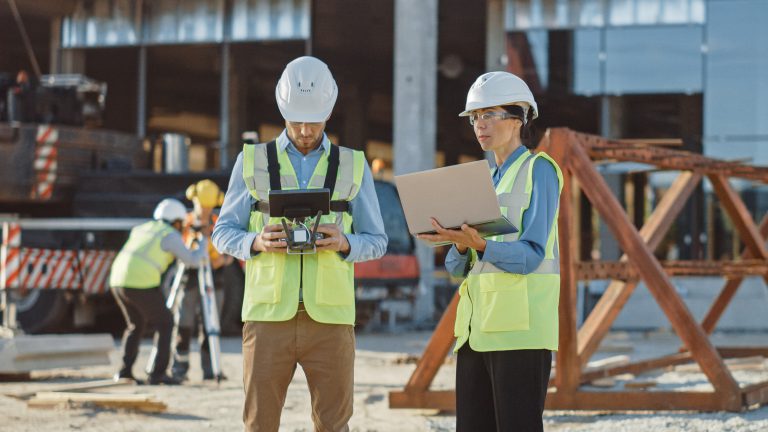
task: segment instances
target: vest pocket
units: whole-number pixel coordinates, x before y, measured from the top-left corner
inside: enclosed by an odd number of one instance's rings
[[[517,331],[528,330],[530,325],[529,318],[529,306],[527,288],[527,276],[507,273],[492,273],[479,276],[480,306],[481,315],[480,320],[481,330],[487,332]]]
[[[246,276],[247,284],[246,297],[249,298],[251,303],[275,304],[280,302],[283,280],[283,267],[276,262],[277,254],[269,253],[261,254],[254,259],[246,267]]]
[[[337,306],[348,306],[354,304],[354,280],[353,266],[347,263],[337,256],[337,252],[319,252],[318,256],[317,276],[315,288],[316,292],[316,301],[318,305]]]

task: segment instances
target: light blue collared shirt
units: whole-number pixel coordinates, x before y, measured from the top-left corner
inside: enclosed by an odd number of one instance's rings
[[[485,251],[477,255],[482,262],[488,262],[505,271],[518,274],[527,274],[533,272],[540,264],[544,258],[547,239],[553,224],[558,207],[559,193],[559,182],[556,171],[549,161],[539,157],[534,163],[533,170],[533,189],[529,208],[524,212],[522,220],[521,235],[517,241],[507,242],[500,242],[488,240]],[[452,275],[457,277],[466,276],[469,253],[461,255],[453,245],[446,256],[445,266],[448,272]],[[501,167],[497,167],[492,176],[495,188],[505,173],[517,158],[527,149],[521,145],[502,163]]]
[[[255,253],[251,249],[254,239],[260,233],[248,232],[248,227],[253,199],[248,190],[243,179],[242,168],[242,151],[238,156],[233,168],[229,184],[221,210],[211,238],[213,244],[219,252],[244,260],[251,258]],[[349,262],[360,262],[379,258],[385,254],[388,240],[384,230],[382,218],[370,168],[366,163],[360,192],[350,201],[350,209],[353,219],[353,233],[346,235],[351,251],[343,258]],[[306,188],[321,157],[325,157],[330,150],[331,144],[325,133],[320,146],[304,156],[288,138],[285,129],[276,140],[278,151],[287,153],[298,179],[300,189]]]

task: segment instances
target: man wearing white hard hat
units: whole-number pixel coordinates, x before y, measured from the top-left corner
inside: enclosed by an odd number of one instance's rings
[[[480,76],[469,90],[465,110],[459,116],[468,117],[481,148],[494,153],[495,165],[491,173],[502,212],[521,231],[485,239],[466,224],[459,230],[447,230],[433,219],[437,234],[422,236],[429,241],[450,241],[454,243],[446,258],[446,268],[454,276],[467,276],[461,287],[455,327],[457,361],[456,382],[457,431],[543,431],[542,417],[550,373],[552,353],[558,346],[559,261],[557,219],[560,192],[563,184],[561,171],[555,161],[543,152],[533,153],[523,144],[523,140],[530,137],[531,122],[538,117],[538,107],[527,85],[519,77],[507,72],[490,72]]]
[[[288,64],[277,84],[275,94],[279,110],[285,121],[285,129],[275,140],[265,144],[246,144],[237,159],[212,240],[218,251],[246,261],[246,277],[242,315],[245,401],[243,416],[246,431],[277,431],[288,387],[297,366],[302,366],[312,399],[312,418],[316,431],[346,431],[352,414],[355,337],[353,329],[355,318],[354,263],[379,258],[385,253],[387,241],[370,170],[363,153],[332,144],[324,132],[337,98],[337,86],[327,65],[314,57],[299,57]],[[270,190],[293,190],[326,188],[331,191],[331,212],[321,218],[318,230],[325,237],[317,241],[317,253],[303,255],[287,254],[286,234],[278,218],[270,218],[267,203]]]
[[[137,356],[140,340],[147,320],[152,324],[157,334],[154,362],[150,369],[148,384],[179,384],[180,381],[167,375],[166,371],[170,357],[173,317],[170,311],[166,308],[164,296],[160,289],[162,275],[177,257],[186,265],[194,267],[200,264],[206,253],[205,244],[195,250],[186,249],[181,235],[182,225],[187,213],[184,205],[177,200],[169,198],[161,201],[156,207],[153,214],[154,220],[142,224],[133,228],[127,241],[116,257],[111,267],[109,283],[114,296],[124,316],[127,325],[123,338],[123,351],[122,366],[115,378],[128,378],[138,381],[131,371]]]

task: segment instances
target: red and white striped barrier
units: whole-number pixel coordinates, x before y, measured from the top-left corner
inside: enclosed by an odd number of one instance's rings
[[[18,285],[20,270],[20,261],[21,228],[18,223],[13,223],[7,222],[3,224],[3,243],[0,249],[0,289],[5,289],[16,288]]]
[[[33,289],[59,289],[78,290],[90,294],[99,294],[108,292],[108,277],[111,265],[117,252],[104,250],[70,250],[29,248],[21,247],[21,226],[17,223],[3,223],[3,244],[0,250],[0,289],[17,289],[22,292]]]
[[[31,289],[58,289],[81,290],[88,294],[99,294],[108,292],[108,277],[111,265],[116,255],[115,251],[93,250],[83,250],[79,251],[31,248],[21,248],[21,257],[19,281],[17,288],[23,291]]]
[[[52,197],[53,190],[57,175],[57,152],[58,130],[50,125],[40,125],[37,132],[35,156],[33,167],[35,172],[35,181],[31,193],[32,198],[47,200]]]

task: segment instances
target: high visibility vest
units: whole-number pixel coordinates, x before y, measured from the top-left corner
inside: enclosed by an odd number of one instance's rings
[[[305,310],[313,320],[324,323],[353,325],[355,320],[354,265],[342,259],[338,253],[333,251],[322,251],[314,254],[292,255],[281,253],[260,253],[246,261],[245,287],[242,314],[243,321],[287,321],[297,313],[300,287]],[[366,161],[363,152],[337,146],[339,153],[339,161],[332,201],[351,201],[360,190]],[[267,200],[270,187],[270,176],[268,168],[267,144],[245,144],[243,150],[243,179],[254,200]],[[281,190],[299,190],[299,181],[286,151],[277,149]],[[254,206],[250,215],[248,232],[260,232],[266,224],[280,224],[282,218],[271,218]],[[328,215],[321,216],[320,223],[335,223],[343,233],[352,233],[352,215],[348,212],[332,212]],[[309,182],[307,189],[318,189],[324,186],[329,165],[328,157],[321,157]]]
[[[470,250],[471,270],[459,289],[460,296],[454,330],[457,340],[454,353],[467,341],[473,350],[482,352],[506,350],[531,349],[558,350],[558,309],[560,282],[557,216],[558,210],[547,239],[544,261],[531,273],[526,275],[506,272],[490,263],[478,261],[476,251]],[[556,170],[561,192],[563,183],[562,173],[554,160],[544,153],[532,154],[527,150],[513,162],[496,187],[497,197],[503,214],[518,228],[519,232],[491,238],[496,241],[516,241],[525,230],[522,221],[524,212],[529,208],[533,184],[533,164],[539,157],[550,161]]]
[[[111,267],[109,283],[111,287],[121,287],[139,289],[148,289],[160,286],[162,275],[174,259],[174,255],[161,249],[161,242],[164,237],[173,232],[174,228],[164,221],[150,221],[132,228],[127,241],[114,260]]]

